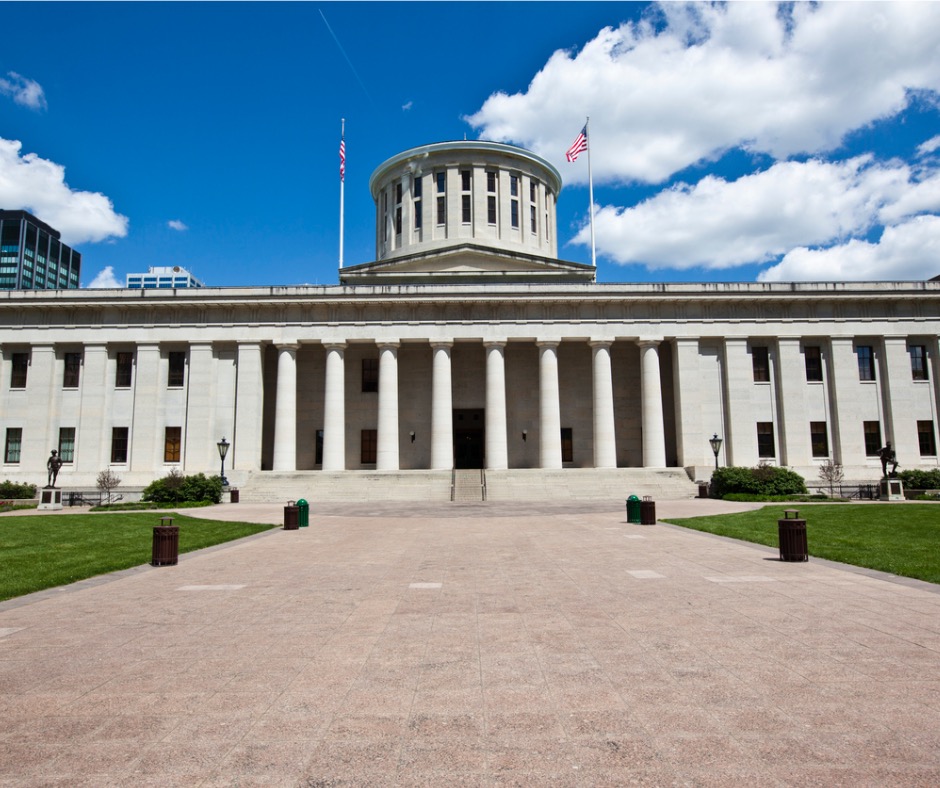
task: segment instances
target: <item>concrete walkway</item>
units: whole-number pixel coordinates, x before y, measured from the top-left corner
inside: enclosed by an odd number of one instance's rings
[[[88,583],[0,604],[0,786],[477,786],[768,785],[935,786],[940,784],[940,597],[939,588],[821,562],[780,563],[774,551],[664,525],[629,525],[620,503],[469,505],[372,504],[313,506],[310,529],[274,532],[182,557],[177,566],[133,570]],[[240,504],[187,512],[198,516],[281,523],[283,507]],[[657,503],[659,517],[715,513],[728,504],[700,500]]]

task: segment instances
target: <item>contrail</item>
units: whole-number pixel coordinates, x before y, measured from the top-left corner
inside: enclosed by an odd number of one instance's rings
[[[339,40],[327,21],[325,16],[319,8],[318,11],[323,21],[334,40],[337,46],[347,62],[351,70],[368,98],[375,108],[375,103],[369,92]]]

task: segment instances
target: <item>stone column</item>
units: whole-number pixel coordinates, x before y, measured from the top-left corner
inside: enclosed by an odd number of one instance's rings
[[[399,423],[398,400],[398,373],[397,350],[400,344],[396,341],[378,342],[379,361],[376,470],[399,470]]]
[[[504,354],[506,341],[484,341],[486,354],[485,409],[485,465],[487,469],[507,469],[508,465],[505,360]]]
[[[76,434],[76,449],[75,470],[95,475],[110,464],[110,441],[113,416],[106,405],[107,392],[113,387],[113,379],[108,379],[108,355],[107,346],[103,343],[85,345],[83,349],[83,362],[80,381],[81,389],[81,405],[78,428]]]
[[[641,357],[641,404],[643,439],[643,466],[651,468],[666,468],[664,421],[658,347],[661,339],[647,339],[638,341]]]
[[[751,466],[758,462],[756,446],[756,421],[751,398],[753,387],[753,367],[746,338],[738,337],[729,337],[724,340],[724,353],[725,431],[723,449],[726,465]]]
[[[344,359],[345,343],[325,343],[326,355],[324,417],[323,461],[322,471],[345,471],[345,368]]]
[[[812,449],[810,441],[810,419],[807,415],[807,396],[812,390],[806,383],[805,363],[800,349],[801,337],[780,336],[777,341],[777,362],[780,368],[774,375],[777,420],[776,431],[781,439],[776,451],[781,465],[796,466],[812,464]]]
[[[164,464],[165,415],[161,406],[167,382],[165,378],[161,379],[161,357],[159,344],[154,343],[138,345],[136,349],[136,368],[133,376],[134,396],[129,452],[130,470],[144,475],[161,476]]]
[[[560,341],[552,340],[536,342],[540,352],[539,359],[539,395],[540,417],[540,467],[544,469],[562,468],[559,379],[558,374],[557,349]]]
[[[431,470],[444,470],[453,468],[453,418],[451,352],[452,342],[431,342],[433,356],[432,379],[432,402],[431,425],[432,434],[431,457]]]
[[[920,452],[914,403],[910,354],[908,349],[906,336],[885,336],[883,340],[884,353],[878,372],[881,382],[881,393],[883,404],[885,441],[891,440],[899,461],[909,468],[920,460]]]
[[[189,373],[186,380],[187,388],[187,397],[185,443],[182,457],[184,473],[194,473],[203,472],[213,476],[213,468],[217,466],[218,455],[216,443],[223,435],[213,435],[216,398],[216,379],[212,343],[200,341],[191,343],[189,350]]]
[[[831,374],[826,374],[830,388],[833,446],[831,447],[833,459],[845,466],[864,466],[867,460],[865,452],[863,419],[858,416],[861,409],[858,400],[859,385],[858,364],[853,345],[853,336],[832,336],[829,341],[831,357]],[[881,441],[883,446],[885,438],[884,424],[881,424]],[[877,462],[876,457],[872,462]]]
[[[58,450],[58,415],[64,364],[57,361],[55,347],[50,344],[36,344],[31,347],[26,391],[29,397],[29,409],[22,435],[21,466],[25,468],[40,466],[45,474],[45,464],[52,449]]]
[[[296,471],[297,411],[297,380],[296,357],[298,346],[296,342],[277,344],[278,357],[273,459],[273,471]]]
[[[593,354],[593,422],[594,468],[615,468],[617,464],[616,453],[615,421],[610,347],[612,342],[596,340],[590,342]]]
[[[233,470],[254,470],[260,468],[262,447],[262,427],[263,383],[262,348],[259,342],[238,343],[236,365],[235,420],[234,432],[230,439],[232,445],[226,460],[227,466]]]

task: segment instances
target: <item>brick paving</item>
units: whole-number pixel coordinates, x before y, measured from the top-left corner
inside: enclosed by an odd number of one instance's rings
[[[819,561],[780,563],[776,551],[671,527],[627,524],[623,503],[467,505],[371,504],[312,506],[310,529],[272,532],[182,557],[177,567],[146,567],[0,604],[0,786],[475,786],[770,785],[935,786],[940,784],[940,588]],[[198,515],[280,523],[280,506],[228,505]],[[660,517],[717,511],[720,501],[659,502]]]

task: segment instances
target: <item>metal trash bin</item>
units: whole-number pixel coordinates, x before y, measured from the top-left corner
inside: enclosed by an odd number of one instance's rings
[[[297,502],[297,506],[299,510],[299,527],[309,527],[309,505],[306,499],[299,499]]]
[[[698,482],[698,498],[703,499],[709,498],[709,484],[706,482]]]
[[[284,530],[297,530],[299,526],[299,514],[300,510],[294,501],[288,501],[287,505],[284,508]]]
[[[808,561],[808,551],[806,527],[806,520],[798,517],[798,510],[788,509],[784,511],[784,518],[778,521],[778,535],[780,560],[789,562]]]
[[[653,501],[651,496],[644,496],[642,501],[640,503],[640,524],[645,525],[654,525],[656,521],[655,502]]]
[[[156,566],[176,565],[178,561],[179,527],[173,524],[173,517],[160,517],[161,525],[153,527],[152,551],[152,558],[151,565]]]
[[[635,495],[630,495],[626,502],[627,519],[629,523],[640,524],[641,522],[640,499]]]
[[[230,503],[239,503],[239,490],[236,488],[230,488],[229,495],[230,493]]]

